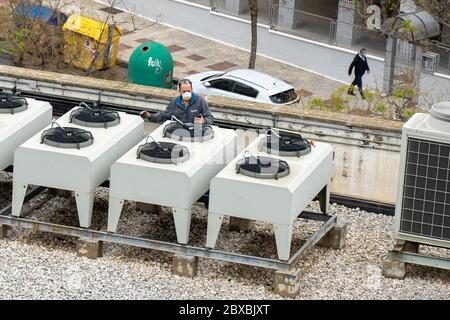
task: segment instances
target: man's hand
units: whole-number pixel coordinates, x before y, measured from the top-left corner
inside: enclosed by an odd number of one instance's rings
[[[150,117],[150,113],[147,111],[141,111],[140,114],[141,117],[145,119]]]
[[[194,123],[203,124],[205,123],[205,119],[201,116],[199,117],[195,117],[194,119]]]

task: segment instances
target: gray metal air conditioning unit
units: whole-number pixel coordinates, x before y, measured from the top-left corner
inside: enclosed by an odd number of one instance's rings
[[[403,240],[430,245],[450,248],[450,102],[443,102],[434,105],[429,114],[419,113],[415,114],[403,127],[401,154],[395,218],[395,228],[394,237],[398,240]]]

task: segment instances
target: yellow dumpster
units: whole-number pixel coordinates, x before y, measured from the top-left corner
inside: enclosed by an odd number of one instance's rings
[[[112,29],[109,25],[83,16],[71,15],[63,26],[64,38],[64,62],[86,70],[95,65],[95,69],[100,70],[107,69],[116,63],[117,51],[121,33],[120,29],[116,26]],[[108,41],[109,38],[113,40],[109,44]]]

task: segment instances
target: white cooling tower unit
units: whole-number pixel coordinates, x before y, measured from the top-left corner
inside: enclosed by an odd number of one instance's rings
[[[150,137],[143,140],[113,164],[111,171],[108,227],[108,231],[115,232],[118,224],[124,200],[130,200],[171,207],[173,211],[178,243],[187,243],[189,239],[189,233],[191,218],[191,208],[209,188],[211,179],[235,157],[237,148],[237,135],[234,130],[221,128],[214,126],[200,126],[199,134],[193,134],[192,125],[188,124],[182,125],[168,121],[152,132]]]
[[[141,140],[144,132],[144,123],[140,117],[120,112],[114,112],[101,109],[91,109],[86,104],[76,107],[61,117],[49,127],[35,135],[16,150],[14,157],[13,200],[12,215],[20,216],[26,189],[29,184],[74,191],[75,193],[80,225],[84,227],[89,227],[91,223],[94,195],[96,188],[109,178],[111,165],[121,156]]]
[[[207,236],[207,247],[214,248],[224,215],[273,223],[279,260],[285,260],[289,259],[294,221],[315,196],[325,187],[330,185],[332,173],[333,149],[329,144],[316,142],[314,147],[308,141],[294,135],[282,135],[279,142],[274,143],[276,137],[274,133],[270,136],[261,135],[240,154],[211,181]],[[329,200],[329,186],[326,193]]]
[[[21,144],[51,123],[52,119],[52,108],[49,103],[28,98],[26,99],[3,93],[0,96],[0,171],[13,164],[14,150]]]

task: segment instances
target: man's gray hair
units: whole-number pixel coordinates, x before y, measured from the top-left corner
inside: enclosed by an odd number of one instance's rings
[[[192,82],[188,79],[181,79],[178,83],[178,91],[179,91],[182,84],[186,84],[186,83],[190,84],[191,88],[192,89],[193,89]]]

